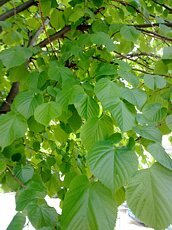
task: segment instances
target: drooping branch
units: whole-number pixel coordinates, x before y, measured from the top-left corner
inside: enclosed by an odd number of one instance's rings
[[[10,1],[11,0],[1,0],[0,2],[0,6],[2,6],[6,3]]]
[[[2,104],[0,108],[0,114],[2,114],[6,113],[10,111],[10,107],[14,99],[18,93],[19,91],[19,82],[14,82],[12,85],[12,86],[8,95],[6,99]]]
[[[16,14],[17,14],[27,9],[31,6],[35,4],[37,2],[34,0],[30,0],[26,2],[21,5],[17,6],[17,7],[10,10],[5,13],[0,15],[0,21],[3,21],[15,15]]]

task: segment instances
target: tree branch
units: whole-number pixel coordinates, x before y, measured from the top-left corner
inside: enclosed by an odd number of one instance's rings
[[[35,46],[39,46],[41,48],[45,47],[45,46],[51,42],[52,42],[59,38],[63,38],[65,34],[71,30],[71,26],[65,26],[64,28],[52,35],[48,38],[47,38]]]
[[[30,0],[26,2],[21,5],[17,6],[17,7],[10,10],[5,13],[0,15],[0,21],[3,21],[15,15],[16,14],[17,14],[25,10],[36,3],[35,0]]]
[[[169,27],[172,27],[172,23],[168,22],[170,23],[165,22],[163,23],[154,23],[150,24],[152,23],[144,24],[138,24],[130,25],[128,26],[133,26],[137,28],[147,28],[154,27],[162,25],[165,25]]]
[[[159,58],[161,57],[152,53],[140,52],[142,53],[135,53],[127,54],[126,57],[136,57],[145,56],[150,57]]]
[[[69,25],[67,26],[66,26],[62,29],[54,34],[50,36],[41,42],[36,46],[39,46],[41,48],[45,47],[45,46],[51,42],[52,42],[60,38],[63,38],[65,34],[71,30],[71,26]],[[85,21],[89,19],[90,18],[87,18],[76,28],[81,31],[85,31],[89,29],[91,26],[83,23],[85,22]],[[103,7],[100,8],[99,8],[93,13],[96,15],[100,13],[104,10],[106,9]]]
[[[6,113],[10,111],[10,107],[14,99],[18,93],[19,91],[19,82],[14,82],[12,85],[12,86],[8,95],[6,99],[2,104],[0,108],[0,114],[2,114]]]
[[[132,57],[126,55],[126,56],[116,51],[113,52],[119,55],[118,56],[122,59],[127,59],[131,61],[136,63],[137,64],[142,66],[150,70],[154,70],[153,69],[142,63],[134,59],[132,59]]]
[[[148,36],[155,37],[158,39],[165,41],[169,41],[172,42],[172,38],[166,37],[159,34],[158,33],[147,30],[146,30],[139,28],[137,29],[139,30],[148,35]]]
[[[3,103],[0,108],[0,114],[6,113],[10,111],[10,107],[19,90],[19,82],[14,82],[12,85],[11,89],[6,99]],[[71,30],[71,26],[65,26],[64,28],[47,38],[35,46],[42,48],[44,47],[51,42],[59,38],[63,38],[65,34]],[[83,31],[91,27],[89,26],[91,25],[86,25],[82,23],[82,24],[77,27],[79,30],[83,30]],[[106,8],[102,7],[98,9],[93,13],[97,14],[104,10]],[[36,37],[37,38],[44,28],[41,28],[44,26],[42,25],[39,32],[39,29],[35,35]],[[20,11],[22,6],[24,5],[26,7],[22,7],[23,10],[28,8],[29,6],[24,3],[24,4],[20,6]],[[26,3],[28,3],[31,5],[32,5],[36,2],[33,0],[31,0]],[[35,42],[35,37],[34,39],[30,41],[30,46],[32,46]],[[16,7],[15,10],[13,8],[13,16],[15,11],[16,13],[17,8]],[[5,16],[7,17],[2,17],[5,19],[10,17]],[[8,13],[7,11],[6,15]],[[0,18],[2,16],[1,14]]]
[[[158,74],[148,72],[142,69],[132,68],[133,71],[135,71],[147,74],[153,75],[157,75]],[[160,76],[163,76],[167,78],[172,78],[172,76],[163,74],[160,74]]]
[[[10,1],[11,0],[1,0],[0,2],[0,6],[2,6],[6,3]]]

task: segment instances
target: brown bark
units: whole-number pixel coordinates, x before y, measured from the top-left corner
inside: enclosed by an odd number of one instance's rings
[[[31,6],[35,4],[36,3],[35,0],[30,0],[26,2],[21,5],[17,6],[17,7],[10,10],[5,13],[0,15],[0,21],[3,21],[15,15],[16,14],[17,14],[27,9]]]
[[[10,107],[13,102],[14,99],[18,93],[19,89],[19,82],[14,82],[12,85],[12,86],[8,95],[6,99],[2,104],[0,108],[0,114],[2,114],[6,113],[10,111]]]

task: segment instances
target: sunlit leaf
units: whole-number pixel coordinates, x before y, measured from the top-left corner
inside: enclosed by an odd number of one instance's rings
[[[32,56],[32,52],[31,49],[24,47],[15,47],[11,48],[1,51],[0,55],[0,59],[4,65],[5,65],[7,69],[17,66],[18,66],[22,64],[26,61]]]
[[[44,103],[40,105],[35,109],[34,116],[35,120],[40,123],[46,126],[48,125],[51,120],[57,117],[61,114],[61,107],[56,103],[52,101],[53,102]]]
[[[109,190],[99,182],[94,182],[90,183],[87,178],[83,175],[78,177],[73,180],[65,197],[62,216],[62,230],[75,230],[79,228],[84,229],[93,229],[97,230],[112,229],[114,228],[117,212],[116,205]],[[102,216],[106,216],[106,219],[102,218]]]
[[[37,106],[43,103],[43,97],[39,94],[35,93],[31,91],[27,91],[19,93],[15,99],[14,105],[17,111],[20,113],[27,119],[34,114],[34,111]]]
[[[41,229],[43,227],[51,227],[52,230],[56,225],[57,223],[58,216],[55,209],[53,207],[49,207],[46,203],[41,204],[33,203],[35,202],[31,203],[30,203],[27,208],[28,213],[28,217],[33,226],[37,229]]]
[[[112,145],[111,142],[105,141],[104,142],[100,142],[98,143],[89,151],[88,156],[88,162],[93,173],[102,183],[113,191],[118,189],[122,186],[127,184],[129,179],[137,170],[137,163],[138,165],[137,158],[135,154],[135,153],[126,148],[117,148]]]
[[[81,139],[86,148],[89,149],[97,142],[101,140],[103,140],[107,138],[113,134],[113,124],[111,119],[107,116],[104,116],[100,118],[94,117],[90,118],[81,129]]]
[[[127,203],[129,207],[136,216],[147,225],[155,229],[164,229],[168,227],[172,222],[171,218],[172,208],[171,204],[172,202],[172,195],[171,197],[172,189],[172,171],[169,170],[157,163],[150,168],[138,171],[138,173],[133,177],[128,186],[126,195],[127,199]]]
[[[13,229],[23,230],[26,220],[26,218],[23,214],[18,212],[13,218],[8,227],[7,226],[7,230],[15,230]]]
[[[25,119],[20,115],[14,112],[10,112],[10,113],[0,116],[0,137],[1,135],[0,142],[0,146],[3,148],[9,145],[15,140],[24,136],[27,129],[27,124]]]
[[[165,167],[171,170],[172,170],[172,160],[169,156],[165,151],[162,146],[158,143],[153,143],[155,144],[150,144],[147,148],[147,149],[152,156],[153,156],[155,160]]]
[[[147,87],[152,90],[156,89],[160,89],[165,87],[166,85],[166,79],[165,79],[162,77],[158,75],[155,75],[148,74],[144,75],[144,82]]]

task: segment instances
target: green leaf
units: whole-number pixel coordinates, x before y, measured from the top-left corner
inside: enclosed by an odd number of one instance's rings
[[[92,117],[97,117],[99,114],[99,107],[98,105],[93,98],[85,94],[78,102],[74,103],[75,106],[78,112],[81,117],[86,119],[86,120]]]
[[[33,115],[34,113],[35,108],[39,105],[43,103],[43,99],[42,95],[35,93],[31,91],[27,91],[19,93],[15,99],[14,104],[14,106],[19,113],[20,113],[27,119]]]
[[[139,83],[139,81],[138,77],[134,74],[130,72],[123,70],[123,68],[125,67],[121,66],[122,69],[120,69],[119,68],[118,73],[121,77],[122,78],[126,80],[126,81],[132,85],[134,86],[132,87],[137,87]]]
[[[165,87],[166,85],[166,79],[165,79],[162,77],[158,75],[145,74],[147,75],[144,75],[144,82],[147,87],[152,90],[159,89],[161,89]]]
[[[34,168],[30,165],[27,165],[23,166],[17,165],[14,169],[14,174],[18,179],[24,183],[28,182],[33,176],[34,172]]]
[[[91,34],[91,39],[92,43],[97,45],[99,46],[104,45],[107,49],[109,52],[114,51],[115,47],[115,45],[109,35],[103,32],[97,32],[93,34]]]
[[[167,228],[172,222],[171,218],[172,208],[172,195],[171,197],[172,191],[172,171],[169,170],[157,163],[156,163],[150,168],[138,171],[136,175],[132,179],[129,184],[126,195],[127,199],[127,203],[129,207],[136,216],[147,225],[155,229],[159,229],[159,230]]]
[[[128,41],[132,41],[135,42],[137,40],[140,33],[140,31],[138,31],[135,27],[131,26],[124,25],[121,29],[120,32],[123,37]]]
[[[47,192],[48,196],[52,197],[57,195],[58,184],[59,184],[58,178],[56,174],[52,174],[50,179],[46,182]]]
[[[147,99],[147,94],[143,91],[139,89],[132,89],[126,88],[122,88],[121,90],[122,94],[121,92],[121,97],[128,101],[129,103],[133,104],[133,105],[138,107],[138,109],[141,109],[145,103]]]
[[[59,81],[61,82],[63,80],[73,77],[73,73],[72,72],[69,68],[61,66],[55,61],[51,61],[53,62],[50,62],[48,71],[48,75],[51,80]]]
[[[16,209],[17,211],[21,211],[30,203],[34,201],[38,201],[39,199],[43,199],[46,195],[46,190],[42,182],[39,178],[33,178],[27,185],[16,193]]]
[[[127,107],[125,103],[123,101],[119,100],[110,105],[109,110],[112,114],[113,117],[117,123],[119,127],[123,132],[131,130],[134,127],[135,123],[135,115],[132,113],[130,111]]]
[[[95,71],[95,75],[96,77],[110,75],[115,75],[117,72],[117,68],[114,64],[106,63],[102,63],[100,64],[99,64]]]
[[[54,130],[54,135],[56,140],[62,143],[66,142],[68,138],[68,134],[61,128],[59,124],[57,125],[56,126]]]
[[[51,8],[57,8],[58,6],[57,1],[55,0],[51,0]]]
[[[81,126],[82,124],[82,120],[77,111],[75,110],[74,110],[71,117],[69,118],[67,122],[71,128],[74,132],[78,130]]]
[[[135,115],[130,112],[125,103],[121,100],[118,98],[123,94],[121,94],[119,86],[107,79],[102,79],[98,81],[95,87],[95,91],[96,95],[101,102],[103,106],[105,109],[110,111],[113,117],[119,126],[122,131],[126,131],[130,130],[134,126],[135,120]]]
[[[114,229],[117,212],[116,205],[113,199],[110,191],[99,182],[95,182],[89,183],[88,179],[84,175],[76,177],[70,184],[69,190],[66,195],[63,206],[62,219],[62,230],[68,230],[85,229],[92,230],[90,229],[99,230],[103,230],[105,229],[110,230]],[[106,219],[101,217],[106,216]]]
[[[111,119],[107,116],[104,116],[100,118],[94,117],[90,118],[81,129],[81,139],[84,145],[87,149],[89,149],[97,142],[101,140],[103,140],[107,138],[113,134],[113,124]]]
[[[5,178],[6,185],[13,191],[17,191],[20,187],[19,183],[17,182],[11,174],[11,173],[7,171]]]
[[[125,191],[124,187],[122,187],[116,191],[114,195],[114,199],[117,203],[118,206],[122,205],[125,201],[126,200],[125,195]]]
[[[170,59],[171,61],[172,57],[172,46],[168,47],[170,46],[166,47],[164,47],[163,50],[163,54],[162,59]]]
[[[134,128],[135,132],[141,136],[149,140],[151,140],[157,142],[161,142],[162,138],[162,135],[159,129],[154,126],[148,125],[150,126],[142,126],[138,127],[140,126]]]
[[[20,115],[14,112],[10,112],[8,113],[0,116],[0,146],[3,148],[9,145],[15,140],[24,136],[26,131],[27,131],[27,124],[24,118]]]
[[[41,204],[33,203],[35,202],[28,204],[27,209],[28,217],[32,225],[37,229],[39,229],[43,227],[51,227],[51,229],[54,229],[57,223],[58,216],[56,211],[53,207],[49,207],[46,203]]]
[[[75,7],[75,11],[72,12],[69,17],[69,21],[72,22],[77,22],[80,18],[84,16],[84,10],[80,7],[82,6],[77,6],[79,7]]]
[[[99,7],[103,4],[103,0],[93,0],[94,5],[98,7]]]
[[[101,102],[103,106],[107,109],[111,106],[111,104],[118,99],[121,94],[120,89],[120,87],[115,83],[106,78],[102,78],[96,83],[95,88],[95,92],[97,97]]]
[[[157,121],[161,121],[166,115],[167,113],[167,109],[162,107],[160,104],[156,103],[152,104],[147,104],[144,106],[142,111],[143,115],[147,120],[157,122]]]
[[[28,123],[29,130],[35,133],[43,132],[45,129],[45,127],[41,124],[35,121],[34,117],[32,116],[33,117],[29,117],[31,118],[27,121]]]
[[[50,102],[44,103],[40,105],[35,109],[34,116],[35,120],[40,123],[46,126],[48,125],[51,120],[59,116],[60,116],[61,112],[61,108],[58,103],[51,101]]]
[[[5,67],[8,69],[12,68],[13,67],[18,66],[22,64],[31,57],[33,53],[30,48],[22,47],[14,47],[12,48],[11,48],[1,51],[0,55],[0,59]]]
[[[166,118],[166,123],[170,130],[172,130],[172,113],[170,116],[169,114]]]
[[[0,176],[6,169],[6,163],[4,161],[0,161]]]
[[[147,150],[154,158],[156,161],[162,165],[170,170],[172,170],[172,160],[169,156],[165,151],[161,145],[160,143],[156,143],[148,145]]]
[[[76,5],[81,3],[85,1],[83,0],[73,0],[69,1],[69,4],[73,7]]]
[[[105,142],[100,142],[95,145],[88,153],[88,163],[90,167],[93,174],[106,186],[112,190],[112,191],[117,190],[121,187],[127,184],[130,177],[137,171],[138,163],[137,158],[134,152],[126,148],[117,148],[112,145],[110,141],[103,141]]]
[[[85,98],[85,94],[84,91],[82,87],[78,85],[69,85],[71,86],[64,87],[63,90],[59,91],[56,96],[56,102],[57,102],[59,106],[61,106],[64,111],[68,110],[68,105],[72,104],[76,104],[81,101],[84,96]]]
[[[64,15],[62,11],[61,13],[59,10],[54,9],[51,15],[50,20],[51,25],[57,30],[58,30],[64,27],[65,25]]]
[[[26,220],[26,217],[21,213],[17,213],[13,218],[11,222],[7,228],[7,230],[15,230],[15,229],[19,230],[23,230]]]
[[[155,65],[154,73],[157,74],[161,74],[159,75],[163,74],[161,75],[166,74],[168,73],[168,65],[165,64],[165,61],[161,60],[160,60],[156,62]]]

